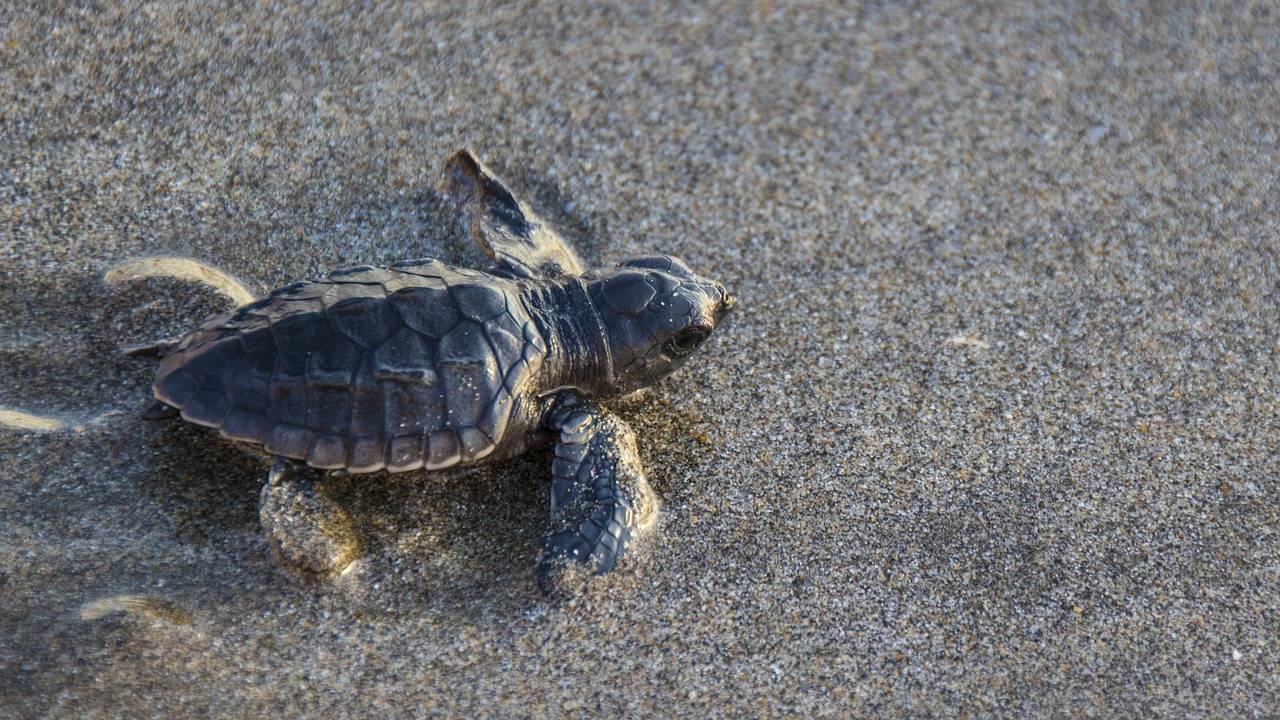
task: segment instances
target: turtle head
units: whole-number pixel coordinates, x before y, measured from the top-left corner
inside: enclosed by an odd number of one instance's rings
[[[644,255],[627,260],[611,268],[594,271],[583,278],[587,283],[606,335],[612,363],[612,391],[626,393],[651,385],[680,367],[703,343],[734,307],[734,301],[722,284],[697,275],[682,260],[664,255]]]

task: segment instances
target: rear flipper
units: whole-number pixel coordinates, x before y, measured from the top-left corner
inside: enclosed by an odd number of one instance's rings
[[[125,356],[130,357],[136,357],[162,359],[173,351],[174,348],[179,344],[179,340],[175,339],[163,339],[154,342],[129,346],[122,351]]]
[[[145,358],[161,360],[173,351],[180,341],[173,339],[163,339],[151,343],[129,346],[122,351],[125,356],[135,358]],[[179,410],[156,400],[141,412],[142,420],[151,421],[168,420],[179,416]]]
[[[592,403],[577,401],[557,409],[550,421],[551,426],[560,431],[560,440],[556,448],[551,495],[551,531],[545,540],[538,562],[537,577],[543,592],[555,596],[572,590],[582,576],[611,571],[639,533],[656,516],[656,502],[645,478],[635,447],[633,432],[623,421]]]
[[[278,556],[286,563],[314,577],[330,577],[339,573],[359,557],[362,551],[352,520],[346,511],[325,495],[322,486],[324,473],[289,460],[279,459],[275,464],[261,493],[259,505],[260,522]]]
[[[179,410],[175,408],[158,401],[154,401],[146,408],[141,412],[141,418],[146,421],[157,421],[166,420],[178,417],[180,414]]]

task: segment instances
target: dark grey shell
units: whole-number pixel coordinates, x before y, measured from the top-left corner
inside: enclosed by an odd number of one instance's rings
[[[215,319],[185,336],[160,367],[153,389],[158,400],[180,410],[184,420],[216,428],[227,438],[260,446],[273,455],[301,460],[314,467],[359,472],[437,469],[482,459],[502,443],[513,404],[541,364],[547,348],[511,281],[472,270],[454,268],[433,260],[416,260],[381,269],[364,266],[333,272],[327,280],[289,285],[256,302]]]

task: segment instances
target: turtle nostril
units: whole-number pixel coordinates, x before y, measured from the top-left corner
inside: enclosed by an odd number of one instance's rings
[[[725,292],[724,291],[721,303],[721,312],[727,312],[732,311],[736,306],[736,301],[734,297]]]

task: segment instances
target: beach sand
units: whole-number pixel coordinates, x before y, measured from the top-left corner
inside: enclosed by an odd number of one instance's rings
[[[1053,716],[1265,717],[1280,713],[1280,228],[1280,10],[1265,2],[1174,10],[1173,4],[953,3],[730,3],[649,9],[633,3],[532,7],[451,3],[191,3],[49,8],[38,2],[0,8],[0,408],[0,717]],[[564,605],[538,595],[532,568],[546,514],[549,453],[446,475],[375,475],[337,483],[370,553],[335,583],[310,583],[278,567],[258,529],[255,502],[266,470],[199,427],[141,422],[153,366],[119,356],[121,347],[179,333],[233,302],[202,284],[160,277],[105,284],[107,271],[141,255],[194,257],[261,291],[340,266],[424,256],[479,263],[433,190],[444,158],[470,146],[600,263],[643,252],[672,252],[734,291],[741,310],[682,373],[615,407],[632,423],[662,510],[661,523],[625,565]]]

